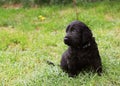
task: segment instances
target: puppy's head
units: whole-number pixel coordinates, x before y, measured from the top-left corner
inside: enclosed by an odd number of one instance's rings
[[[69,46],[76,47],[81,47],[85,44],[89,42],[89,41],[92,37],[92,34],[90,29],[83,23],[79,21],[74,21],[68,25],[66,29],[66,36],[64,38],[64,43]]]

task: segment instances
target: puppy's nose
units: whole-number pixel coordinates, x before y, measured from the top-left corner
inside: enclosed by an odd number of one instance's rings
[[[65,41],[69,40],[69,38],[67,37],[65,37],[64,40]]]
[[[64,41],[68,41],[69,39],[69,37],[65,36],[64,39]]]
[[[64,39],[64,43],[67,44],[69,43],[70,39],[69,37],[65,36]]]

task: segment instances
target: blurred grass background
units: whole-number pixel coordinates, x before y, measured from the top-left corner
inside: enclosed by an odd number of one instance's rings
[[[82,2],[77,2],[77,9],[79,14],[78,16],[79,20],[87,24],[91,29],[98,44],[99,49],[102,60],[103,66],[103,74],[100,78],[97,74],[87,73],[80,73],[78,77],[74,78],[68,77],[66,73],[62,72],[62,70],[57,66],[53,67],[47,64],[45,60],[49,60],[53,62],[59,66],[62,53],[68,48],[63,42],[63,38],[65,34],[65,29],[68,24],[72,21],[76,19],[75,10],[72,3],[62,4],[43,4],[38,6],[28,7],[17,3],[22,0],[17,0],[18,2],[13,3],[12,0],[8,0],[9,4],[5,3],[1,5],[0,10],[0,81],[0,85],[3,86],[46,86],[82,86],[80,85],[87,86],[120,86],[120,4],[119,0],[108,1],[110,0],[92,2],[88,1]],[[42,20],[40,16],[45,17]],[[23,0],[28,1],[30,0]]]

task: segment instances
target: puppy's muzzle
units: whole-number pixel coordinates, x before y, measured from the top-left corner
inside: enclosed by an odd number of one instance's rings
[[[71,41],[70,37],[66,36],[64,38],[64,42],[65,44],[70,45],[71,42],[70,39]]]

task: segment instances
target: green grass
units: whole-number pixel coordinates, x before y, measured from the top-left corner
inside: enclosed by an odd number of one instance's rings
[[[53,67],[47,64],[45,60],[49,60],[53,62],[57,65],[59,65],[62,53],[64,52],[67,47],[63,42],[63,38],[65,34],[65,29],[68,24],[75,19],[76,15],[75,15],[73,5],[61,6],[63,5],[55,6],[48,6],[37,8],[29,8],[25,9],[21,8],[18,9],[14,8],[0,8],[0,83],[1,86],[27,86],[25,85],[32,86],[120,86],[120,11],[120,2],[114,1],[112,3],[108,2],[104,2],[86,3],[78,5],[79,19],[87,24],[91,29],[97,41],[103,65],[103,74],[100,78],[97,74],[88,73],[84,72],[79,74],[76,78],[71,78],[65,73],[57,66]],[[40,15],[44,16],[47,18],[42,21],[37,17]]]

